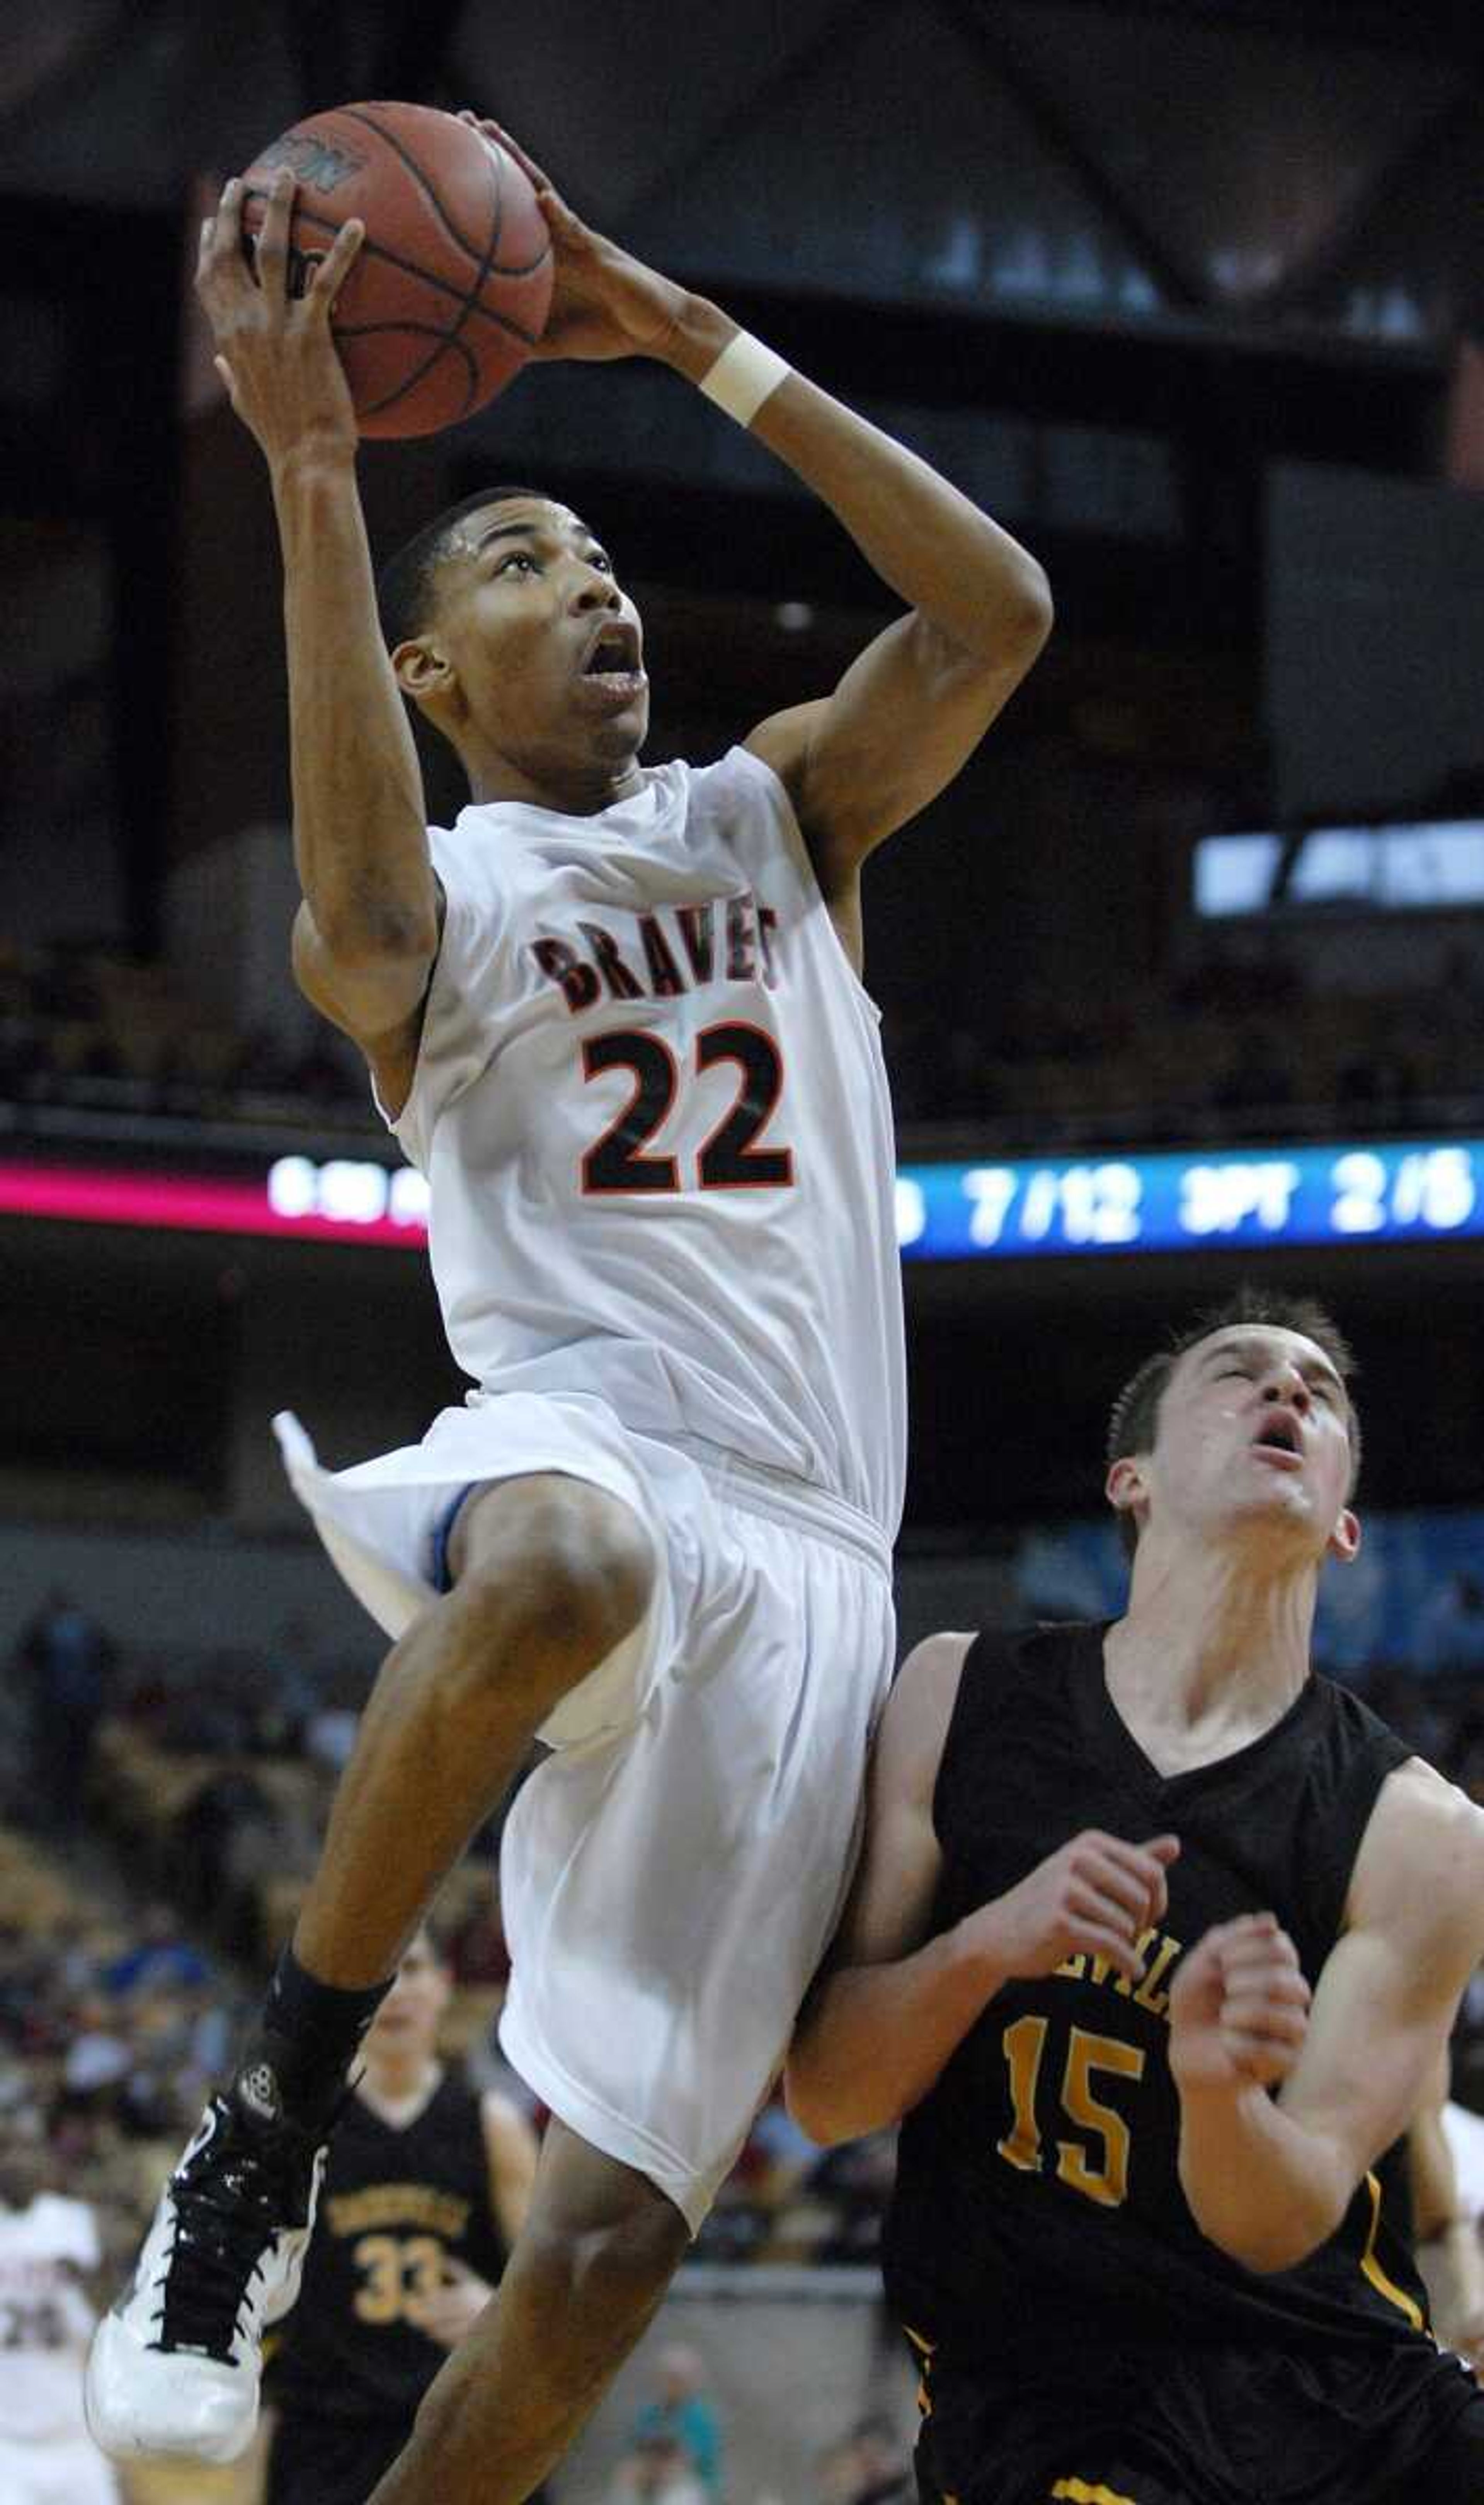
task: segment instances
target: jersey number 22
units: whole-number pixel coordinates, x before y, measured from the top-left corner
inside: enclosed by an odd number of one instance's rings
[[[583,1076],[590,1080],[616,1069],[629,1072],[633,1083],[627,1103],[582,1158],[582,1183],[584,1193],[676,1193],[687,1187],[677,1156],[649,1152],[684,1083],[682,1069],[666,1042],[650,1032],[623,1029],[586,1040],[583,1049]],[[757,1145],[773,1118],[782,1089],[783,1068],[776,1041],[765,1030],[738,1021],[706,1027],[695,1039],[695,1068],[698,1076],[725,1062],[736,1065],[737,1081],[732,1103],[696,1153],[696,1182],[701,1189],[787,1187],[794,1182],[794,1162],[791,1148]]]

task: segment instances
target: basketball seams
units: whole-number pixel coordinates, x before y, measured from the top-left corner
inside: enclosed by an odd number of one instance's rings
[[[484,252],[477,266],[471,286],[464,294],[458,315],[447,334],[441,335],[439,346],[406,376],[396,391],[371,406],[365,414],[377,415],[416,390],[435,369],[445,345],[463,353],[469,372],[464,405],[457,417],[469,414],[477,386],[477,369],[461,335],[472,308],[477,307],[498,239],[503,216],[501,161],[486,150],[486,176],[493,186],[491,228]]]
[[[371,130],[396,157],[416,183],[449,237],[479,268],[479,281],[491,274],[517,277],[533,274],[550,254],[549,238],[532,262],[522,265],[503,265],[494,260],[503,215],[499,171],[500,158],[481,141],[491,173],[496,179],[496,228],[483,254],[458,228],[451,214],[419,162],[393,133],[358,105],[336,108],[337,113]]]
[[[404,380],[397,391],[366,411],[371,416],[395,406],[406,394],[415,390],[435,367],[445,345],[463,353],[470,373],[461,417],[470,411],[477,386],[477,368],[461,335],[471,310],[477,306],[498,242],[503,219],[503,159],[486,150],[486,172],[493,189],[491,224],[484,254],[476,271],[472,287],[466,292],[457,320],[435,351]]]
[[[456,416],[442,422],[452,425],[469,412],[479,379],[479,367],[466,339],[411,321],[366,324],[344,334],[348,337],[363,338],[389,334],[400,337],[424,335],[436,342],[429,356],[396,389],[358,412],[362,421],[384,414],[431,373],[445,349],[452,350],[465,366],[467,377],[464,405]]]
[[[356,261],[378,260],[478,315],[531,348],[539,343],[541,333],[531,331],[495,308],[477,300],[473,301],[447,281],[366,235]],[[316,228],[333,240],[342,222],[331,221],[296,201],[295,223]],[[267,194],[257,191],[247,193],[246,199],[266,201]],[[501,271],[499,275],[518,275],[524,273]]]

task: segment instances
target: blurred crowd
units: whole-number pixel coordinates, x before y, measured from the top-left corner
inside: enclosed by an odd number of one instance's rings
[[[159,1114],[204,1120],[238,1119],[286,1123],[340,1106],[351,1120],[371,1120],[354,1057],[338,1052],[328,1029],[305,1048],[292,1046],[270,1032],[245,1033],[191,997],[163,964],[143,964],[91,947],[19,947],[0,937],[0,1100],[21,1111],[57,1108],[135,1118]]]
[[[243,1987],[207,1956],[162,1901],[134,1907],[121,1885],[80,1876],[72,1857],[48,1851],[12,1827],[0,1826],[0,2141],[8,2177],[18,2170],[45,2189],[88,2204],[98,2223],[104,2250],[118,2270],[131,2257],[155,2196],[221,2066],[248,2004]]]
[[[1001,984],[968,1004],[935,996],[930,1015],[885,1004],[885,1034],[899,1118],[904,1122],[972,1125],[991,1145],[1045,1147],[1298,1136],[1329,1129],[1424,1131],[1476,1120],[1484,1093],[1476,1043],[1484,1006],[1484,970],[1465,944],[1446,947],[1425,989],[1349,995],[1312,987],[1297,951],[1265,936],[1210,950],[1177,975],[1163,1001],[1140,993],[1068,994],[1031,979]],[[141,965],[92,949],[20,949],[0,938],[0,1100],[25,1112],[53,1107],[108,1113],[292,1124],[333,1113],[336,1126],[377,1130],[359,1061],[325,1028],[304,1047],[266,1032],[248,1035],[211,1014],[160,965]]]
[[[1484,1007],[1484,972],[1463,945],[1446,949],[1424,1000],[1417,989],[1349,994],[1312,988],[1297,951],[1264,937],[1243,951],[1213,947],[1178,977],[1164,1001],[1112,986],[1100,997],[1071,996],[1031,980],[976,1003],[974,1022],[886,1014],[885,1040],[900,1120],[971,1124],[1004,1146],[1137,1146],[1391,1131],[1416,1132],[1467,1124],[1477,1118],[1482,1095],[1477,1040]]]

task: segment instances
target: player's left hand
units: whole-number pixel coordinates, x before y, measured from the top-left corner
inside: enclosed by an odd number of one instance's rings
[[[1271,1912],[1244,1916],[1212,1928],[1182,1962],[1170,1993],[1171,2067],[1180,2089],[1233,2090],[1252,2083],[1269,2087],[1285,2079],[1296,2064],[1306,2037],[1311,1995],[1293,1944]]]
[[[534,355],[539,359],[567,358],[589,361],[662,355],[677,327],[687,301],[687,292],[584,225],[561,197],[546,173],[499,123],[465,109],[458,117],[505,151],[529,176],[551,238],[554,265],[552,298],[544,333]]]
[[[442,2282],[430,2293],[407,2298],[406,2316],[437,2343],[450,2349],[458,2345],[481,2313],[494,2292],[491,2286],[460,2261],[450,2258],[446,2263]]]

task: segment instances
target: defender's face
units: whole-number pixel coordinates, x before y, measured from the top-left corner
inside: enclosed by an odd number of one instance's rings
[[[1324,1350],[1301,1334],[1275,1326],[1245,1324],[1219,1330],[1181,1354],[1160,1401],[1152,1453],[1113,1464],[1108,1489],[1114,1503],[1143,1501],[1148,1522],[1168,1521],[1203,1535],[1265,1525],[1288,1547],[1349,1556],[1359,1542],[1359,1527],[1346,1505],[1352,1473],[1350,1397]]]
[[[608,553],[585,524],[564,506],[534,497],[509,499],[466,515],[440,572],[429,640],[442,650],[473,719],[504,753],[522,757],[561,752],[580,758],[636,754],[648,728],[649,690],[639,613],[618,585]]]
[[[366,2039],[367,2050],[386,2053],[431,2055],[435,2047],[440,2025],[451,1992],[448,1970],[435,1958],[430,1941],[420,1933],[409,1945],[401,1961],[392,1987],[381,2004]]]

